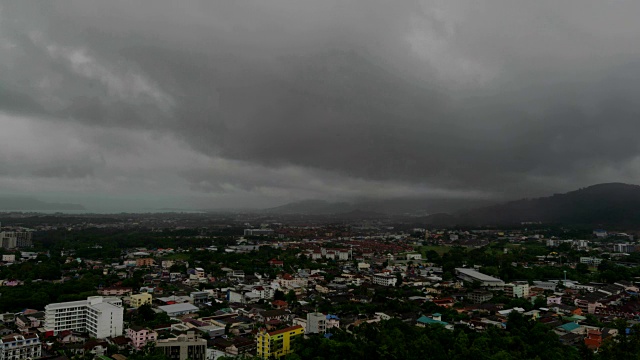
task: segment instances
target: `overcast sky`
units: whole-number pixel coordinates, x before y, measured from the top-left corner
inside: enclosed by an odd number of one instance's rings
[[[43,200],[80,203],[91,209],[216,208],[268,207],[304,199],[352,200],[361,198],[446,197],[501,200],[545,195],[602,182],[640,183],[640,0],[501,1],[276,0],[213,1],[53,0],[49,1],[0,1],[0,194],[30,195]]]

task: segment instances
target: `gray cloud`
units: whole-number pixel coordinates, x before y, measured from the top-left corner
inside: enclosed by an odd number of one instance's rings
[[[0,7],[0,110],[9,116],[68,130],[80,138],[91,156],[83,158],[52,145],[50,155],[31,154],[22,168],[18,158],[4,158],[5,176],[81,178],[86,192],[142,191],[150,197],[171,194],[171,202],[219,201],[221,205],[278,203],[308,197],[394,197],[398,196],[500,198],[540,195],[605,181],[637,182],[639,146],[636,138],[640,105],[634,96],[640,86],[640,66],[637,15],[640,3],[633,2],[469,1],[303,1],[283,0],[234,2],[114,1],[65,1],[37,3],[9,2]],[[41,165],[41,159],[60,152],[64,166]],[[22,130],[22,136],[34,138],[34,130]],[[174,153],[161,150],[164,141]],[[50,134],[63,137],[66,130]]]

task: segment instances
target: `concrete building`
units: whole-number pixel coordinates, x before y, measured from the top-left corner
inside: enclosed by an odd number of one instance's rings
[[[0,359],[5,360],[19,360],[36,359],[42,357],[42,347],[38,335],[30,333],[28,334],[13,334],[0,338]]]
[[[69,330],[87,333],[91,336],[100,339],[119,336],[123,334],[123,312],[122,301],[118,298],[111,298],[99,296],[91,296],[87,300],[59,303],[54,303],[50,304],[45,307],[45,329],[47,334],[56,335],[62,331]]]
[[[520,281],[508,283],[504,285],[504,291],[506,296],[517,298],[524,298],[529,296],[529,286],[528,282]]]
[[[201,339],[195,332],[190,331],[175,338],[157,340],[156,345],[156,349],[158,349],[171,360],[206,360],[207,341],[205,339]]]
[[[481,286],[488,287],[503,287],[505,283],[503,280],[484,274],[473,269],[465,268],[455,268],[456,274],[461,280],[471,282],[480,282]]]
[[[130,306],[136,308],[146,304],[151,305],[152,303],[152,295],[148,293],[139,293],[141,294],[136,294],[131,296],[130,299]]]
[[[291,342],[293,338],[304,335],[304,328],[298,325],[275,331],[267,332],[264,329],[259,332],[257,336],[257,357],[264,359],[268,359],[272,357],[277,359],[291,353]]]
[[[132,345],[138,350],[142,348],[149,342],[156,342],[158,334],[154,331],[140,326],[132,326],[126,330],[126,336],[132,341]]]
[[[6,254],[2,255],[2,261],[5,262],[15,262],[15,254]]]
[[[395,286],[397,282],[397,278],[394,276],[383,273],[377,273],[372,276],[372,282],[377,285],[386,286]]]
[[[321,334],[325,333],[326,329],[326,317],[324,314],[315,312],[307,314],[306,329],[306,334]]]
[[[154,261],[153,258],[137,258],[135,261],[137,267],[152,266],[154,265]]]
[[[474,303],[482,303],[489,300],[493,297],[493,293],[486,291],[474,291],[468,294],[468,299],[472,301]]]
[[[190,295],[190,302],[194,305],[198,306],[207,303],[209,300],[209,293],[205,291],[200,291],[196,292],[191,292]]]

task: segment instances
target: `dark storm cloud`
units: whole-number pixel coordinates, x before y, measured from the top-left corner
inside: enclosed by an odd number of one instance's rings
[[[157,169],[173,172],[191,191],[213,193],[266,191],[286,198],[287,189],[296,196],[321,196],[334,190],[346,196],[353,195],[348,186],[364,189],[372,195],[381,192],[430,195],[488,194],[498,197],[538,195],[603,181],[637,181],[640,143],[635,140],[640,105],[635,96],[640,87],[639,26],[633,16],[640,11],[640,3],[629,1],[614,2],[434,1],[293,1],[277,0],[232,2],[91,1],[11,2],[0,7],[0,111],[34,117],[61,124],[169,134],[223,167],[211,170],[210,164]],[[115,136],[102,138],[96,146],[113,151],[131,142]],[[77,164],[62,168],[62,176],[98,176]],[[322,184],[309,184],[314,177],[322,177]],[[290,169],[296,169],[300,176],[290,179]],[[35,173],[56,174],[45,169]]]

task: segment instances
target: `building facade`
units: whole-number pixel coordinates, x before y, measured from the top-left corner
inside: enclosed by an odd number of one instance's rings
[[[157,336],[158,334],[154,331],[147,328],[142,327],[138,326],[132,326],[127,329],[126,336],[132,341],[132,345],[138,350],[145,346],[148,343],[157,341]]]
[[[275,331],[267,332],[263,329],[257,336],[257,356],[263,359],[274,358],[279,358],[291,353],[291,342],[295,337],[304,335],[304,327],[298,325]]]
[[[61,303],[54,303],[50,304],[45,307],[45,329],[49,335],[56,335],[62,331],[69,330],[87,333],[91,336],[100,339],[119,336],[123,334],[123,312],[122,301],[118,298],[96,296],[92,296],[86,300]]]
[[[206,339],[202,339],[192,331],[190,331],[185,334],[179,336],[175,338],[158,340],[156,343],[156,349],[160,349],[162,353],[172,360],[206,360],[207,343]]]
[[[321,313],[317,313],[307,313],[306,332],[308,334],[321,334],[325,333],[326,329],[326,316]]]
[[[397,282],[397,278],[395,276],[389,275],[382,273],[377,273],[379,274],[374,274],[372,277],[372,282],[377,285],[386,286],[395,286]]]
[[[131,307],[137,308],[141,306],[146,304],[151,305],[152,303],[152,295],[148,293],[141,293],[139,294],[131,295],[130,300],[131,298],[130,303]]]
[[[19,360],[36,359],[42,357],[42,347],[38,335],[34,334],[10,334],[12,335],[5,336],[0,339],[0,359],[5,360]]]

